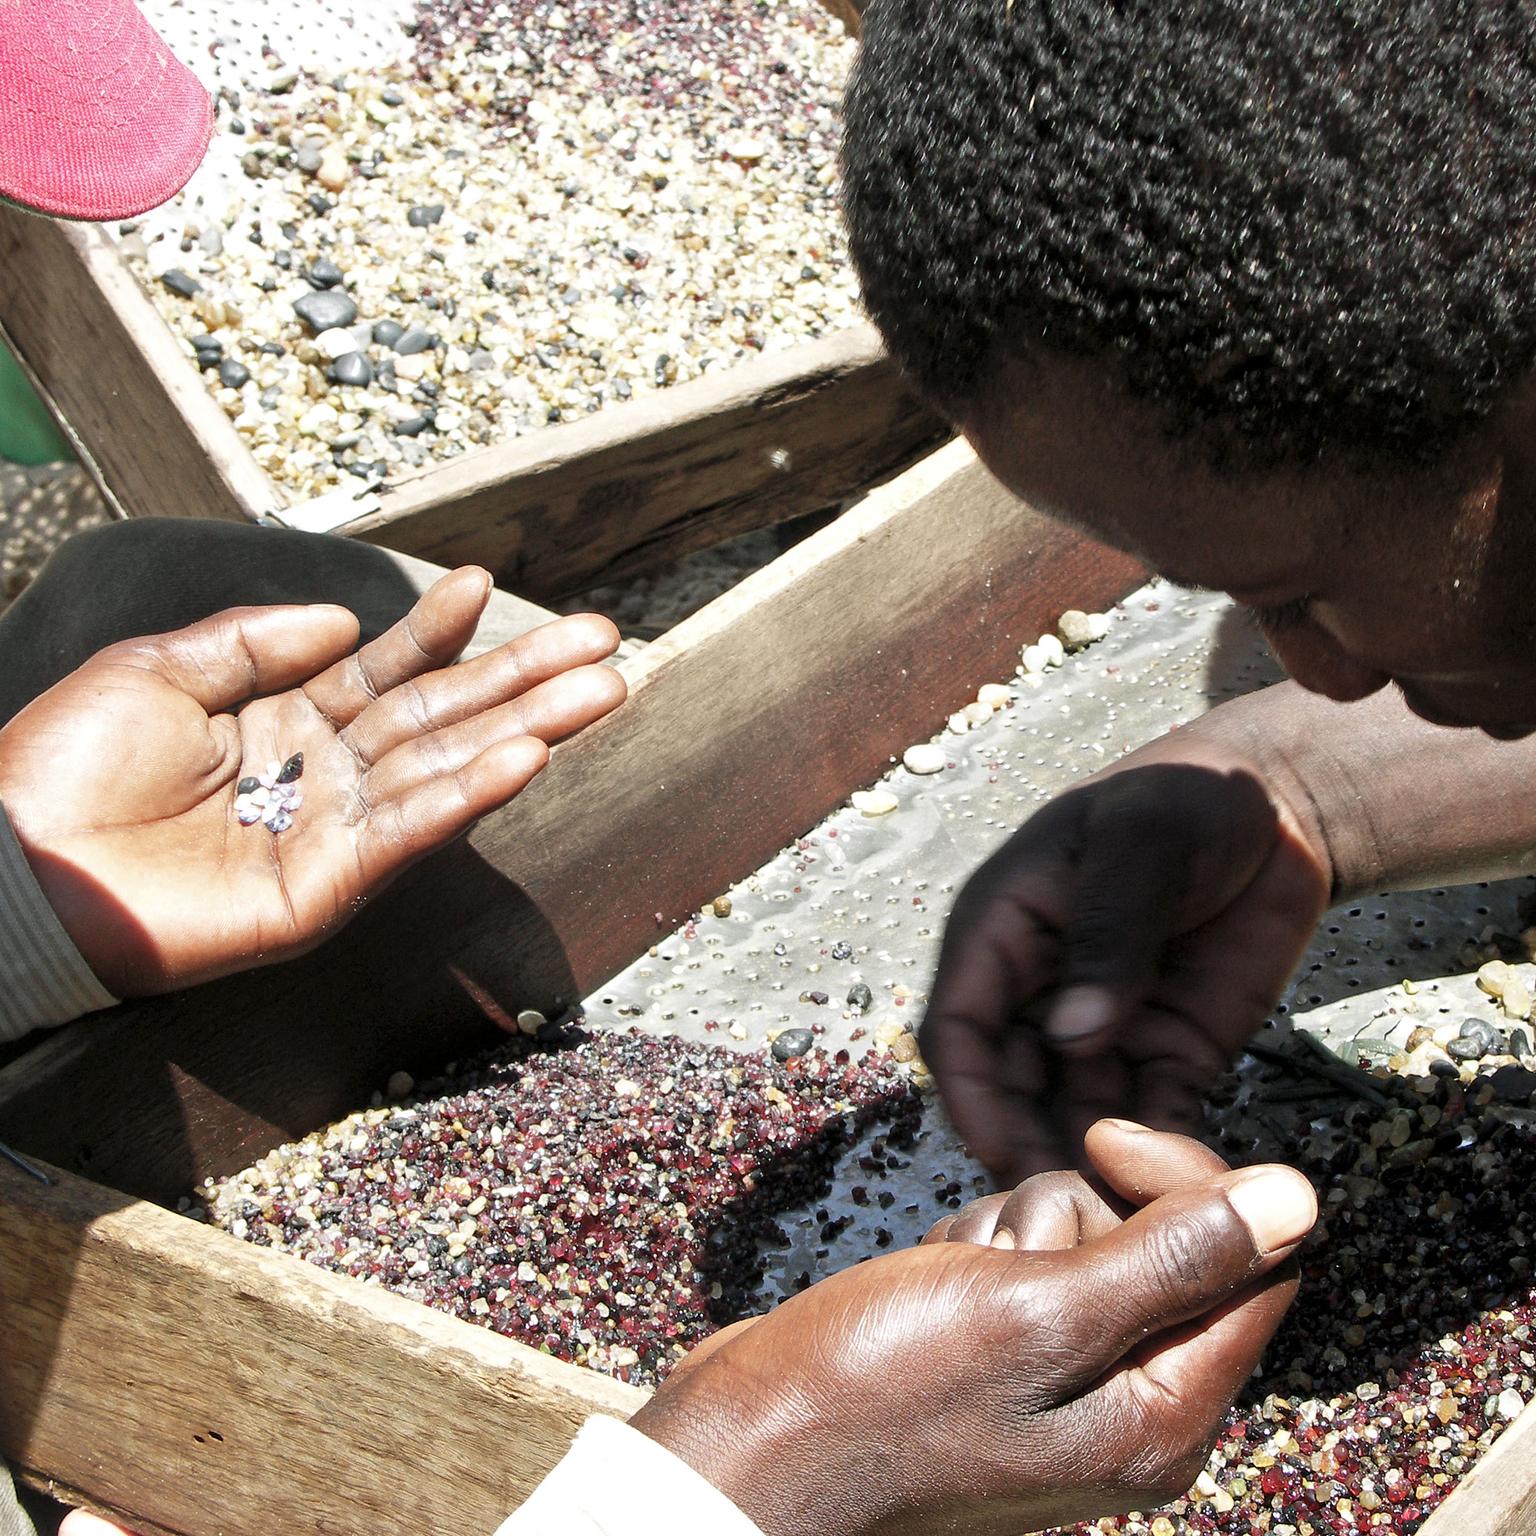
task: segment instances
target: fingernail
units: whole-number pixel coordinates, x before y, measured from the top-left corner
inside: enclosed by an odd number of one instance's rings
[[[1248,1228],[1260,1253],[1265,1255],[1298,1242],[1310,1231],[1317,1218],[1316,1197],[1310,1184],[1299,1174],[1280,1167],[1268,1167],[1241,1174],[1226,1190],[1226,1198]]]
[[[1062,1042],[1085,1038],[1108,1028],[1113,1021],[1117,1010],[1117,999],[1107,987],[1083,985],[1067,988],[1046,1017],[1044,1028],[1047,1034]]]
[[[990,1248],[1013,1250],[1018,1247],[1015,1236],[1010,1230],[1005,1228],[996,1228],[990,1242]]]
[[[1141,1124],[1114,1117],[1106,1117],[1097,1124],[1110,1125],[1122,1133],[1135,1135],[1150,1134],[1149,1128]]]

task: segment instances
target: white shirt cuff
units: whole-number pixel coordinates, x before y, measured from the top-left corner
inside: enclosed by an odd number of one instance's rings
[[[499,1527],[494,1536],[763,1536],[760,1530],[735,1505],[688,1465],[641,1432],[614,1418],[594,1417],[586,1422],[568,1453],[521,1508]]]

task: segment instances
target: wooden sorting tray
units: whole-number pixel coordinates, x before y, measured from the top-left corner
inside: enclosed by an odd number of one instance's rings
[[[480,563],[507,589],[543,601],[663,563],[735,535],[837,504],[905,467],[944,437],[948,429],[910,391],[866,324],[428,467],[387,482],[379,510],[342,524],[337,531],[448,565]],[[0,205],[0,331],[51,402],[82,459],[116,510],[128,515],[178,515],[254,519],[283,512],[290,498],[261,468],[105,232],[94,226],[62,224]],[[856,31],[856,0],[821,0],[828,10]]]

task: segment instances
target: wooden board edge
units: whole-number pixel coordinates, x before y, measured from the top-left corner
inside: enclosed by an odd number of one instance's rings
[[[1536,1400],[1528,1405],[1419,1529],[1419,1536],[1532,1536],[1536,1531]]]
[[[83,1491],[97,1506],[177,1536],[269,1536],[272,1531],[368,1529],[382,1536],[412,1536],[422,1530],[493,1530],[554,1464],[585,1417],[596,1412],[628,1418],[648,1394],[379,1289],[250,1244],[51,1168],[48,1188],[6,1165],[0,1174],[0,1448],[33,1484]]]
[[[599,412],[440,463],[384,487],[380,510],[342,525],[338,532],[448,564],[474,561],[490,568],[503,586],[536,598],[557,596],[621,575],[647,569],[723,539],[837,503],[906,468],[949,433],[949,427],[917,400],[870,325],[863,324]]]
[[[225,413],[209,395],[192,364],[102,227],[51,220],[0,204],[0,324],[55,411],[63,417],[117,503],[130,514],[255,518],[286,504],[286,497],[258,464]]]

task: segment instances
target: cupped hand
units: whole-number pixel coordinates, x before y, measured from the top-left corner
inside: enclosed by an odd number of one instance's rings
[[[1314,1193],[1301,1175],[1277,1166],[1223,1172],[1209,1166],[1205,1175],[1176,1185],[1124,1219],[1092,1217],[1083,1240],[1041,1252],[942,1240],[855,1267],[818,1284],[708,1351],[690,1356],[632,1421],[721,1489],[770,1536],[910,1536],[942,1529],[1001,1536],[1157,1505],[1185,1491],[1200,1471],[1221,1416],[1253,1368],[1295,1292],[1287,1259],[1316,1219]]]
[[[1037,1172],[1078,1165],[1086,1128],[1102,1117],[1123,1116],[1165,1130],[1188,1130],[1197,1123],[1201,1093],[1232,1061],[1275,1004],[1326,906],[1331,882],[1326,852],[1307,836],[1279,790],[1241,756],[1186,729],[1061,795],[1032,818],[967,882],[951,915],[919,1040],[954,1123],[974,1155],[1006,1186]]]
[[[548,761],[549,746],[610,712],[626,695],[622,677],[600,663],[618,644],[613,625],[595,614],[556,619],[466,664],[450,665],[471,639],[492,588],[488,574],[469,566],[444,577],[386,634],[357,650],[358,621],[344,608],[326,605],[232,609],[178,632],[123,642],[98,654],[14,717],[0,732],[0,798],[48,900],[101,982],[119,996],[162,991],[293,955],[317,943],[403,868],[451,840],[523,789]],[[234,808],[237,784],[299,754],[301,803],[284,832],[239,823]]]

